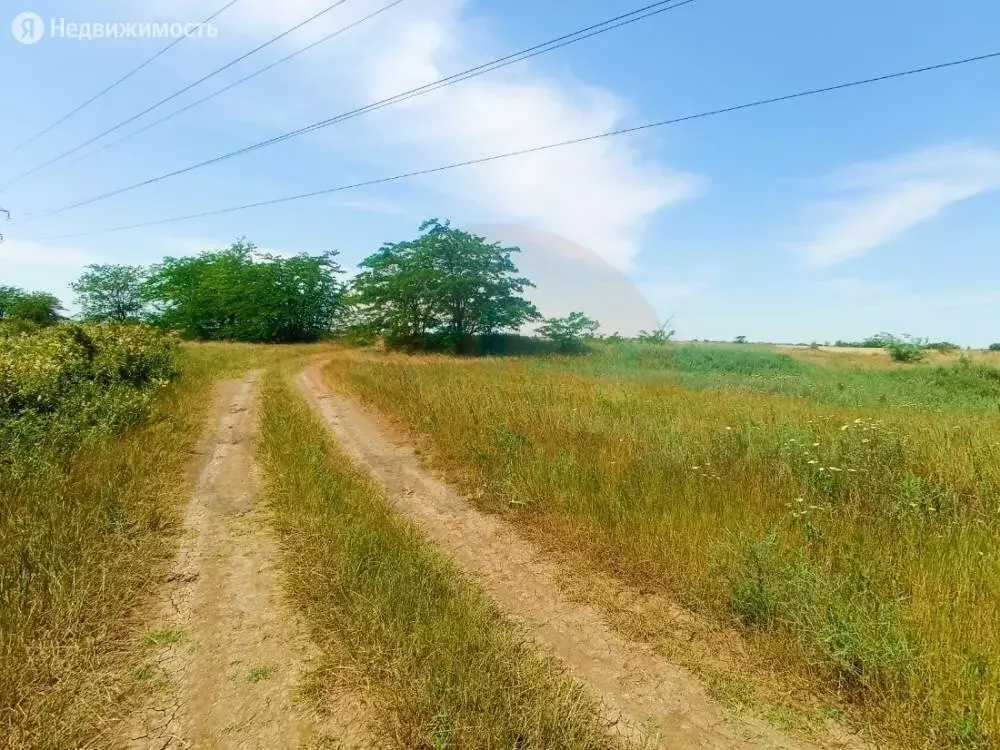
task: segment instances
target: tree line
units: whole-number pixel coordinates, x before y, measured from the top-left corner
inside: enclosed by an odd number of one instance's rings
[[[72,286],[84,322],[146,323],[177,332],[188,339],[283,343],[314,341],[335,333],[349,335],[358,341],[380,339],[394,347],[472,352],[483,339],[521,329],[525,324],[540,322],[539,333],[564,351],[579,348],[581,337],[594,334],[599,324],[582,313],[544,321],[536,307],[523,296],[532,281],[519,275],[514,259],[520,248],[504,246],[432,218],[421,225],[416,239],[386,244],[361,262],[358,275],[348,283],[334,251],[284,256],[261,252],[253,243],[241,238],[227,248],[179,258],[168,257],[153,266],[91,265]],[[63,308],[55,296],[0,286],[0,318],[44,327],[60,320]]]

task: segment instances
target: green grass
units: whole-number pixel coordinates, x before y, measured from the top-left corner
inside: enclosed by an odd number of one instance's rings
[[[251,683],[258,683],[269,679],[277,673],[277,668],[272,666],[262,666],[250,669],[246,676],[246,680]]]
[[[143,639],[146,644],[156,646],[174,645],[182,642],[184,635],[182,631],[174,629],[165,629],[167,630],[156,631],[146,634]]]
[[[524,644],[521,635],[449,562],[427,548],[418,534],[394,512],[373,479],[354,468],[349,459],[326,439],[323,427],[281,376],[273,375],[264,386],[261,449],[268,498],[284,550],[286,579],[294,600],[301,607],[324,654],[317,681],[337,681],[337,675],[353,674],[353,688],[362,690],[373,702],[378,735],[396,747],[597,748],[611,745],[582,690]]]
[[[981,365],[822,366],[752,347],[644,347],[628,344],[584,357],[469,362],[393,356],[337,360],[328,371],[343,387],[409,426],[432,462],[461,484],[483,509],[504,514],[538,544],[555,552],[574,549],[594,572],[609,573],[640,590],[661,593],[725,625],[738,623],[760,658],[853,706],[851,715],[914,746],[966,746],[1000,741],[1000,427],[994,390],[998,371]],[[654,635],[662,625],[649,621],[644,627]]]
[[[879,366],[827,367],[798,359],[788,354],[757,346],[657,345],[624,342],[615,344],[597,343],[591,356],[576,358],[552,358],[535,360],[532,365],[539,370],[561,372],[572,371],[646,381],[660,379],[690,388],[727,388],[779,395],[800,396],[814,402],[840,406],[982,412],[1000,414],[1000,368],[979,363],[926,364],[892,367]]]

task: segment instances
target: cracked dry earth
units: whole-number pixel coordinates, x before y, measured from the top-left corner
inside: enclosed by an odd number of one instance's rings
[[[256,430],[257,373],[240,380],[219,383],[213,416],[214,433],[203,442],[194,489],[185,517],[185,538],[148,623],[146,640],[154,645],[156,666],[150,676],[156,689],[142,712],[128,726],[125,746],[136,749],[223,748],[371,747],[363,731],[362,705],[346,696],[321,717],[308,710],[297,697],[298,687],[317,654],[296,614],[283,599],[277,568],[278,552],[255,501],[259,484],[252,443]]]
[[[618,733],[642,747],[690,748],[805,748],[817,746],[791,739],[764,722],[730,716],[708,696],[696,676],[614,631],[595,608],[569,600],[558,588],[556,568],[498,519],[476,510],[456,490],[423,468],[413,449],[382,424],[379,419],[342,394],[329,392],[319,363],[301,373],[297,384],[334,436],[354,460],[380,480],[395,508],[419,527],[437,546],[480,584],[506,614],[519,623],[542,650],[553,655],[600,700]],[[823,747],[854,747],[854,740],[834,741]]]

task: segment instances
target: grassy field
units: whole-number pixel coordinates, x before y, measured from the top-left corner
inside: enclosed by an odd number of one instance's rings
[[[459,481],[481,507],[504,515],[551,551],[573,549],[594,572],[609,573],[640,590],[663,593],[717,622],[740,627],[751,647],[774,665],[835,693],[855,718],[910,745],[982,747],[1000,739],[1000,373],[986,357],[897,367],[876,358],[869,364],[807,349],[791,354],[763,348],[603,344],[593,354],[577,358],[457,360],[436,357],[340,356],[329,367],[330,378],[410,428],[434,463]]]
[[[80,747],[96,739],[129,709],[139,656],[135,648],[135,608],[158,579],[175,547],[179,520],[188,495],[185,471],[202,428],[213,381],[290,353],[251,346],[191,346],[178,353],[180,376],[169,385],[131,387],[82,370],[68,376],[54,365],[72,363],[61,331],[51,334],[58,347],[50,352],[32,344],[36,377],[9,378],[3,385],[22,385],[4,390],[8,411],[0,419],[3,439],[0,448],[0,744],[9,747]],[[109,367],[128,369],[136,364],[133,346],[101,348]],[[31,403],[47,403],[45,411],[16,408],[31,385]],[[30,359],[20,350],[14,365],[23,369]]]
[[[373,480],[353,467],[347,456],[324,437],[324,428],[284,378],[273,374],[264,387],[261,450],[269,500],[284,549],[286,579],[294,599],[305,613],[324,658],[313,678],[320,706],[324,690],[335,689],[345,676],[371,700],[378,734],[392,747],[610,747],[593,706],[577,686],[523,643],[521,635],[445,559],[430,551],[417,532],[397,516]]]

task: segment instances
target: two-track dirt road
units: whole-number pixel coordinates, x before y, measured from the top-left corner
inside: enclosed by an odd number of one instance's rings
[[[193,473],[193,490],[185,518],[186,534],[169,575],[150,614],[146,637],[155,654],[149,702],[127,727],[124,744],[132,748],[221,748],[374,747],[362,697],[343,695],[320,716],[298,694],[316,651],[295,611],[284,601],[279,572],[280,554],[268,529],[266,515],[255,503],[259,485],[253,446],[257,428],[257,374],[219,384],[211,417],[212,431],[204,440]],[[381,482],[396,510],[413,522],[439,551],[451,557],[543,651],[555,657],[599,699],[615,732],[640,747],[693,748],[793,748],[811,746],[790,739],[765,723],[730,717],[705,691],[697,677],[611,629],[596,609],[570,600],[557,585],[557,570],[502,522],[473,508],[462,496],[423,467],[413,450],[374,416],[343,395],[331,393],[323,379],[320,365],[314,362],[296,380],[303,395],[353,459]]]

